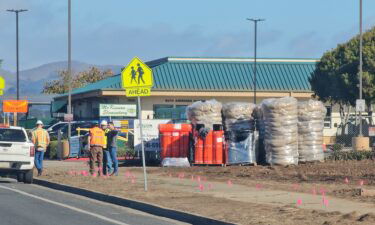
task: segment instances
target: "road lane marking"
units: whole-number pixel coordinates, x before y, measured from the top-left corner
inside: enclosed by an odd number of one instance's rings
[[[50,200],[45,198],[30,194],[26,192],[15,189],[10,188],[0,185],[0,188],[11,191],[33,198],[52,204],[62,207],[70,209],[76,212],[78,212],[92,216],[97,218],[114,224],[123,225],[130,225],[120,221],[114,220],[104,216],[95,214],[82,209],[76,208],[76,207],[61,203]]]

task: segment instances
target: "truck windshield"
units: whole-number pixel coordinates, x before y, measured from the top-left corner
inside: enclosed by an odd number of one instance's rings
[[[24,132],[22,131],[24,130],[8,129],[0,129],[0,141],[11,142],[26,142],[26,137]]]

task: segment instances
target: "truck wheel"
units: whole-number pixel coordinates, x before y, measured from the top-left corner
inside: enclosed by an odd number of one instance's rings
[[[24,175],[24,183],[31,184],[33,181],[33,170],[31,169],[32,170],[28,170]]]
[[[24,180],[25,174],[23,172],[19,172],[18,174],[17,172],[17,181],[19,182],[23,182]]]

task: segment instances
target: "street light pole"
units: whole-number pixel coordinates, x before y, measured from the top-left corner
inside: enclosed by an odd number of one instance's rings
[[[24,12],[29,10],[23,9],[16,10],[12,9],[9,9],[8,12],[14,12],[16,15],[16,70],[17,94],[17,100],[19,100],[19,36],[18,15],[20,12]]]
[[[359,23],[360,31],[360,37],[359,56],[359,97],[362,101],[363,98],[362,93],[362,82],[363,64],[363,43],[362,24],[362,0],[360,0],[360,20],[359,18],[360,24]],[[359,136],[363,136],[362,125],[362,113],[360,110],[359,115],[360,120],[359,127]]]
[[[256,104],[256,100],[257,84],[257,26],[258,22],[265,21],[265,19],[256,19],[252,18],[250,19],[248,18],[247,20],[254,22],[254,57],[254,65],[253,69],[254,73],[253,83],[254,89],[254,104]]]
[[[70,114],[72,113],[71,98],[71,88],[72,90],[71,83],[72,78],[71,63],[71,0],[68,0],[68,106],[67,113]],[[70,140],[71,136],[71,123],[69,118],[68,125],[68,140]]]

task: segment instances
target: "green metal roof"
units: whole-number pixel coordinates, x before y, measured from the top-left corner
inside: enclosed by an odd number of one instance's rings
[[[152,90],[165,91],[253,91],[253,70],[254,60],[247,58],[188,58],[168,57],[148,62],[147,64],[153,69],[154,83]],[[315,68],[317,60],[313,59],[257,59],[257,91],[289,91],[310,92],[311,88],[308,79]],[[73,95],[97,90],[116,90],[121,89],[121,75],[117,75],[72,91]]]

